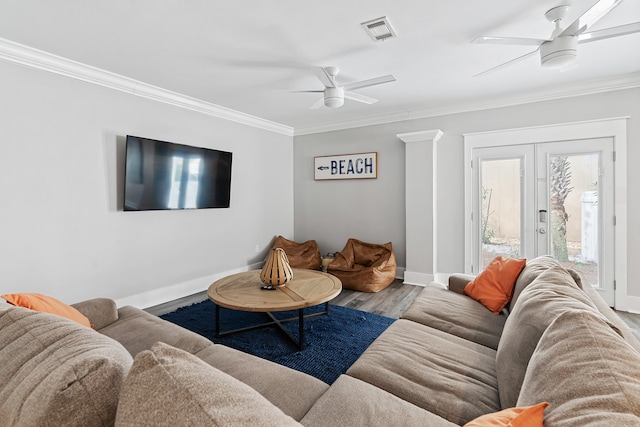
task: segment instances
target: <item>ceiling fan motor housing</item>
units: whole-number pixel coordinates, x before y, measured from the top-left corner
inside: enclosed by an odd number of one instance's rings
[[[324,105],[331,108],[336,108],[341,107],[344,103],[344,89],[341,87],[327,87],[324,92]]]
[[[568,65],[574,62],[577,57],[577,48],[578,38],[574,35],[558,36],[552,41],[545,42],[540,47],[541,65],[546,68],[560,68]]]

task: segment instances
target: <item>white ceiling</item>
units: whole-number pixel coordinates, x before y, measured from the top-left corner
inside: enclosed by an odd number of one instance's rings
[[[470,44],[471,39],[481,35],[548,38],[554,26],[545,19],[543,12],[562,3],[573,6],[565,22],[571,22],[593,5],[597,0],[405,0],[393,2],[378,0],[357,1],[243,0],[124,0],[102,1],[72,0],[4,0],[0,2],[0,37],[133,79],[294,128],[297,133],[342,127],[350,124],[418,116],[574,94],[601,88],[640,86],[640,33],[579,45],[578,67],[565,72],[541,68],[537,55],[485,76],[473,77],[477,73],[531,51],[531,47]],[[380,101],[369,106],[347,100],[341,109],[308,109],[320,95],[290,92],[324,88],[308,67],[315,66],[337,66],[342,70],[338,79],[342,84],[393,73],[397,81],[357,91]],[[626,0],[593,27],[597,29],[640,21],[640,0]],[[373,43],[359,23],[386,15],[399,36],[383,43]]]

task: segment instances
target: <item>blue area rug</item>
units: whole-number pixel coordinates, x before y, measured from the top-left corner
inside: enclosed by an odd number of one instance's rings
[[[184,307],[160,317],[206,337],[215,342],[258,356],[311,375],[327,383],[331,384],[354,363],[362,353],[395,319],[340,306],[330,305],[329,314],[305,319],[304,326],[304,349],[300,350],[281,330],[273,326],[237,333],[226,337],[215,338],[215,304],[207,300],[188,307]],[[222,332],[270,321],[269,317],[263,313],[244,312],[221,308],[220,318]],[[275,313],[278,320],[297,316],[297,310]],[[298,338],[298,321],[285,324],[293,336]],[[305,314],[316,312],[325,309],[324,304],[305,309]]]

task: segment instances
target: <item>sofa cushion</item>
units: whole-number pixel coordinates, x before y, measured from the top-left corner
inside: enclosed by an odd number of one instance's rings
[[[372,344],[348,370],[346,374],[381,388],[428,411],[457,424],[463,424],[483,414],[500,410],[495,368],[495,350],[409,320],[400,319],[395,322],[375,340]]]
[[[317,400],[329,387],[326,383],[312,376],[232,348],[220,344],[216,344],[207,347],[194,354],[214,367],[250,386],[292,418],[299,420],[304,416]]]
[[[159,341],[184,350],[192,354],[212,344],[210,340],[198,334],[139,309],[131,306],[126,306],[118,309],[118,321],[111,324],[101,329],[100,332],[120,342],[134,357],[141,351],[149,349]]]
[[[13,305],[47,313],[53,314],[67,318],[87,327],[92,327],[88,318],[75,308],[64,303],[52,297],[36,293],[19,293],[17,294],[9,294],[1,295],[4,299]]]
[[[497,348],[506,319],[504,314],[496,316],[480,303],[465,295],[448,290],[443,284],[431,283],[424,288],[401,317],[469,340],[493,349]]]
[[[544,417],[544,411],[548,404],[547,402],[543,402],[532,406],[508,408],[498,412],[483,415],[472,421],[464,425],[464,427],[543,427]]]
[[[66,318],[16,307],[0,312],[0,409],[0,423],[4,425],[50,425],[81,426],[96,425],[108,426],[114,423],[119,392],[125,377],[132,363],[132,358],[120,344],[94,331]]]
[[[549,269],[538,276],[521,294],[512,312],[507,319],[498,347],[496,359],[498,381],[501,405],[505,408],[515,406],[530,358],[541,336],[552,321],[562,313],[568,310],[588,310],[597,314],[597,310],[587,295],[578,287],[564,268],[557,266]]]
[[[542,273],[550,268],[557,267],[562,267],[560,263],[550,256],[546,255],[529,260],[516,281],[511,300],[508,306],[508,312],[512,311],[519,297],[520,293]]]
[[[157,343],[153,347],[138,354],[122,389],[115,422],[115,426],[152,426],[165,425],[196,426],[213,425],[236,426],[300,426],[297,422],[286,415],[249,386],[216,369],[189,353],[162,343]]]
[[[464,293],[482,304],[495,314],[499,314],[511,299],[516,280],[526,263],[525,259],[506,258],[501,256],[496,256],[489,264],[478,276],[464,287]]]
[[[95,329],[99,331],[101,329],[117,321],[118,319],[118,312],[116,304],[114,300],[107,298],[96,298],[72,304],[71,305],[87,317]]]
[[[458,426],[439,416],[418,407],[390,393],[355,378],[343,374],[333,383],[331,387],[316,403],[300,422],[306,426],[342,426],[357,427],[405,425],[409,426],[448,427]]]
[[[545,413],[545,427],[633,426],[640,426],[640,354],[628,345],[601,316],[583,310],[579,311],[568,311],[557,318],[544,333],[530,361],[517,405],[529,405],[544,399],[550,404]]]

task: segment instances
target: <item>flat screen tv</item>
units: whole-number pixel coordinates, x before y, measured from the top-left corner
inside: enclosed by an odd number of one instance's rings
[[[124,195],[124,211],[224,208],[230,207],[232,152],[201,148],[127,135],[126,140],[126,157]]]

